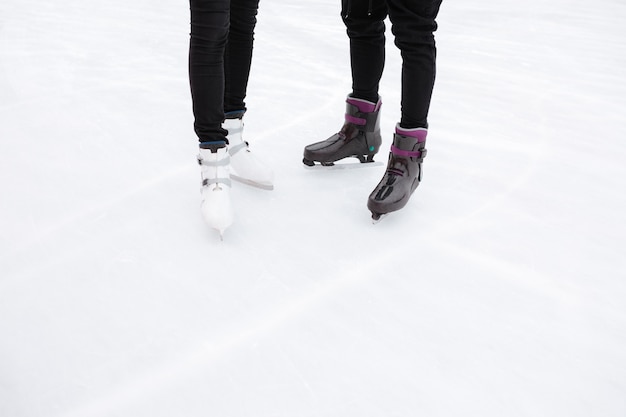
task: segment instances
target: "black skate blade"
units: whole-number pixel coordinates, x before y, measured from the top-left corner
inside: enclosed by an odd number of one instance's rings
[[[371,215],[372,220],[372,223],[375,224],[379,223],[382,219],[388,215],[390,213],[378,213],[372,212],[372,217]]]
[[[369,168],[383,165],[382,162],[374,162],[376,161],[362,163],[360,162],[347,162],[323,163],[310,161],[306,160],[313,165],[304,162],[304,168],[308,170],[342,170],[346,169],[353,170],[351,169]]]

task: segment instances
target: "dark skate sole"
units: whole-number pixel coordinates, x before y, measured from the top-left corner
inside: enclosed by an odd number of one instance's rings
[[[353,163],[345,163],[335,164],[340,160],[334,161],[322,161],[312,160],[305,157],[302,161],[306,167],[314,167],[318,166],[325,167],[344,168],[352,166],[376,166],[381,164],[374,161],[374,154],[369,155],[353,155],[345,158],[339,159],[342,160],[354,157],[358,159],[360,163],[359,164]]]

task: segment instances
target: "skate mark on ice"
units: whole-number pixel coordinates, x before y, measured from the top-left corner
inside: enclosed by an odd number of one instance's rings
[[[528,183],[532,175],[538,168],[542,160],[544,153],[542,149],[546,149],[547,145],[544,141],[533,147],[536,151],[523,170],[513,177],[512,181],[500,191],[485,198],[472,209],[469,209],[467,213],[451,219],[447,225],[441,228],[439,232],[449,235],[464,229],[468,225],[472,225],[469,220],[490,209],[497,206],[504,200],[512,195],[516,190],[521,189]]]
[[[329,299],[337,296],[346,289],[376,277],[375,271],[383,270],[388,263],[397,256],[397,252],[393,251],[355,266],[351,265],[339,271],[322,285],[303,295],[292,299],[282,304],[267,314],[251,321],[246,325],[218,338],[212,343],[207,341],[175,356],[164,362],[157,368],[119,384],[98,398],[80,406],[64,414],[63,417],[103,417],[114,415],[129,406],[140,403],[153,396],[174,386],[196,374],[208,371],[211,366],[218,363],[232,351],[241,346],[249,345],[255,340],[272,333],[277,329],[294,321],[320,304]],[[316,394],[308,387],[311,396]],[[308,385],[303,378],[303,384]]]

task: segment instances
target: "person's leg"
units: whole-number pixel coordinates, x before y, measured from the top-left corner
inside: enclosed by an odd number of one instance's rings
[[[228,132],[226,138],[228,145],[228,152],[231,158],[231,177],[244,183],[265,189],[273,189],[273,181],[274,175],[272,169],[256,158],[255,154],[251,152],[248,141],[243,138],[244,125],[243,118],[246,111],[245,100],[251,66],[257,12],[260,0],[231,0],[230,27],[224,58],[225,87],[224,94],[224,120],[222,127]]]
[[[191,22],[191,30],[189,56],[189,78],[193,104],[194,128],[199,140],[198,162],[201,166],[202,187],[201,192],[201,211],[205,220],[210,227],[216,229],[221,235],[233,223],[234,213],[230,198],[230,183],[229,172],[230,160],[226,146],[226,131],[222,127],[224,116],[224,54],[229,28],[230,0],[190,0]]]
[[[260,0],[231,0],[230,29],[224,59],[225,82],[224,103],[224,109],[227,118],[231,116],[238,117],[246,111],[245,101],[252,58],[254,37],[254,29],[257,21],[256,17]]]
[[[437,29],[436,18],[442,0],[388,0],[389,8],[389,16],[392,23],[392,32],[395,37],[395,44],[400,49],[403,61],[402,74],[402,118],[400,124],[402,128],[428,128],[427,118],[435,79],[436,67],[436,50],[433,32]]]
[[[342,16],[350,42],[350,51],[352,78],[352,97],[377,103],[379,84],[383,72],[385,61],[385,25],[383,21],[387,15],[387,5],[385,0],[342,0]]]
[[[368,207],[375,221],[383,215],[403,208],[407,203],[422,179],[422,163],[426,155],[427,119],[435,77],[435,65],[436,53],[433,33],[437,28],[435,20],[442,0],[388,0],[390,17],[396,44],[401,51],[403,60],[402,77],[402,115],[401,122],[397,124],[385,174],[368,198]]]
[[[224,146],[226,132],[221,126],[224,116],[224,53],[229,31],[230,0],[190,0],[191,26],[189,57],[189,78],[193,104],[194,124],[194,129],[201,143],[221,142]]]
[[[303,163],[308,166],[314,166],[316,162],[326,165],[332,165],[337,161],[350,157],[356,157],[361,162],[372,162],[382,142],[380,132],[380,113],[381,101],[378,94],[379,82],[384,68],[385,52],[385,26],[383,22],[387,13],[386,0],[342,0],[342,16],[350,42],[350,52],[352,72],[352,92],[348,96],[346,102],[345,122],[340,131],[325,140],[307,145],[304,150]]]

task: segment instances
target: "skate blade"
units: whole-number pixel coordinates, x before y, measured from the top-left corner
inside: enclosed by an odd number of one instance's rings
[[[374,162],[376,161],[362,163],[357,161],[357,162],[323,163],[318,162],[316,161],[311,165],[304,163],[304,168],[308,170],[348,170],[366,168],[370,168],[383,165],[382,162]]]
[[[230,178],[240,183],[241,183],[257,188],[265,190],[271,190],[275,189],[273,184],[269,184],[257,182],[232,174],[230,174]]]
[[[208,216],[203,210],[203,217],[205,222],[208,226],[210,230],[216,231],[219,235],[221,241],[223,241],[224,235],[226,230],[233,224],[234,220],[234,213],[221,213],[221,215],[214,215],[217,213],[211,213]]]
[[[376,224],[380,222],[383,218],[387,216],[390,213],[376,213],[372,212],[372,224]]]
[[[212,233],[213,231],[217,233],[220,239],[220,241],[223,241],[224,240],[224,236],[226,229],[230,226],[223,227],[213,226],[209,225],[209,229],[211,232]]]
[[[224,235],[227,228],[228,227],[221,228],[215,227],[211,227],[211,229],[215,231],[218,235],[220,239],[220,241],[224,242]]]

